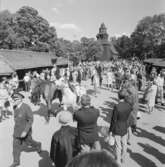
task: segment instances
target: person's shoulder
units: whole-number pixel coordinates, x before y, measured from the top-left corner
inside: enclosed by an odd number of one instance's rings
[[[29,105],[27,103],[23,102],[22,105],[22,107],[28,107]]]
[[[21,107],[28,109],[30,108],[31,109],[30,105],[24,102],[23,102]]]
[[[91,106],[87,109],[92,110],[96,112],[99,112],[99,109],[93,106]]]
[[[67,128],[67,129],[70,134],[76,134],[77,130],[78,129],[72,126],[69,125],[65,127]]]
[[[99,109],[93,106],[88,107],[95,110],[99,110]]]
[[[56,131],[54,133],[52,137],[54,140],[57,140],[61,134],[62,130],[62,128],[61,128]]]
[[[79,108],[79,109],[75,111],[73,115],[74,117],[78,115],[82,112],[82,108]]]
[[[82,106],[81,108],[80,108],[74,112],[74,114],[78,114],[82,112],[84,109]]]
[[[132,109],[132,108],[131,104],[125,101],[124,101],[120,103],[120,106],[123,108]]]

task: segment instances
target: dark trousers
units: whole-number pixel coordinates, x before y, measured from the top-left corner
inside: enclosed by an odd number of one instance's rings
[[[91,84],[93,85],[94,76],[91,76]]]
[[[101,75],[99,77],[99,82],[100,88],[102,85],[102,81],[103,79]]]
[[[20,157],[21,153],[25,147],[25,146],[29,147],[28,146],[34,147],[32,148],[36,149],[37,152],[39,148],[40,150],[41,144],[42,143],[33,140],[31,135],[28,135],[27,137],[23,139],[19,138],[13,138],[13,159],[15,163],[20,163]]]
[[[30,82],[24,82],[25,86],[25,90],[27,93],[30,89]]]

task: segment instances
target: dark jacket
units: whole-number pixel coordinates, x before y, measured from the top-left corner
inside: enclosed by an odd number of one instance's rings
[[[23,131],[25,131],[27,133],[31,131],[31,129],[33,121],[33,114],[31,109],[29,105],[28,104],[22,103],[20,107],[19,108],[15,108],[14,111],[14,122],[15,120],[14,132],[13,136],[16,138],[20,138]]]
[[[76,120],[78,124],[77,123],[78,132],[78,136],[80,144],[87,144],[91,145],[96,141],[98,140],[97,125],[97,120],[99,116],[99,110],[93,107],[89,107],[89,108],[82,107],[82,108],[78,110],[78,111],[74,113],[74,120]]]
[[[126,99],[131,99],[127,101],[129,102],[127,103],[130,103],[132,107],[132,110],[130,115],[128,121],[129,126],[134,125],[138,124],[137,123],[137,114],[139,106],[139,102],[137,101],[139,101],[138,94],[138,90],[134,87],[132,86],[128,88],[129,97]]]
[[[132,110],[132,108],[130,104],[124,101],[120,102],[116,105],[115,106],[113,112],[112,118],[111,120],[110,129],[109,131],[113,133],[115,135],[124,136],[127,132],[128,124],[127,122],[130,114]]]
[[[75,139],[77,134],[77,132],[75,128],[68,126],[62,126],[61,129],[54,133],[54,135],[52,136],[50,152],[50,157],[52,160],[56,165],[56,167],[65,167],[65,166],[69,160],[70,161],[73,158],[76,153]]]

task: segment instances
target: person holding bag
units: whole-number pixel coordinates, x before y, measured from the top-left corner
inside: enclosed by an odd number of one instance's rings
[[[122,90],[118,93],[119,101],[119,103],[114,106],[112,117],[109,130],[109,136],[110,144],[113,144],[113,137],[111,136],[114,136],[116,147],[116,159],[119,164],[123,163],[125,161],[125,157],[127,148],[127,136],[128,126],[127,122],[130,114],[132,110],[132,109],[131,105],[124,100],[125,98],[125,92],[126,91]]]

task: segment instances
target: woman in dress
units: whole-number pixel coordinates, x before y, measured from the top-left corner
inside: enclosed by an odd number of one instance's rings
[[[157,86],[155,81],[151,81],[150,85],[149,86],[149,87],[146,92],[145,99],[147,102],[147,106],[149,114],[153,112],[154,111],[155,101],[156,96],[157,92]]]
[[[109,68],[106,74],[107,80],[107,88],[110,89],[110,86],[112,91],[113,89],[114,75],[111,68]]]
[[[95,95],[96,96],[98,91],[99,83],[99,77],[97,72],[96,71],[93,77],[93,82]]]

